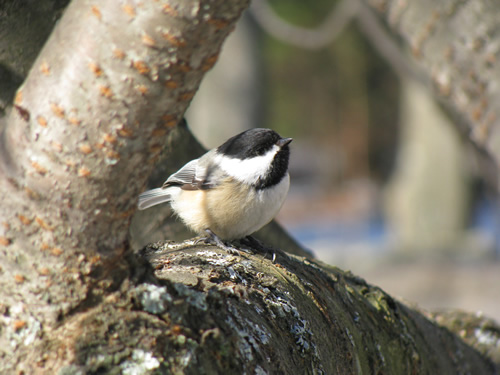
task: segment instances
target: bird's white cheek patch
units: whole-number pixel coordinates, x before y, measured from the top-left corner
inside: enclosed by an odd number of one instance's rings
[[[243,159],[231,158],[221,155],[216,155],[216,161],[223,170],[230,176],[241,182],[249,184],[255,184],[260,177],[266,175],[273,159],[276,154],[280,149],[276,144],[273,148],[264,155],[248,159]]]

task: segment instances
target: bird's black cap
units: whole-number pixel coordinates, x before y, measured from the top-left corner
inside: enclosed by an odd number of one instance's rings
[[[279,145],[278,143],[283,139],[280,135],[271,129],[259,128],[255,128],[243,132],[228,139],[227,141],[217,148],[217,152],[229,157],[241,159],[245,159],[263,155],[271,149],[275,145]]]

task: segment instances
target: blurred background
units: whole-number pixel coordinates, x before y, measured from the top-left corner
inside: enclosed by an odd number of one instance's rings
[[[355,2],[276,0],[268,2],[256,0],[226,42],[215,68],[207,74],[187,114],[188,123],[198,140],[207,148],[217,146],[232,135],[251,127],[270,127],[286,137],[293,137],[291,163],[291,190],[278,219],[291,235],[323,261],[351,271],[396,297],[415,303],[428,310],[461,309],[484,314],[500,322],[500,213],[497,194],[491,181],[498,177],[484,174],[483,161],[421,83],[409,74],[404,66],[406,57],[388,53],[391,41],[379,36],[359,15]]]

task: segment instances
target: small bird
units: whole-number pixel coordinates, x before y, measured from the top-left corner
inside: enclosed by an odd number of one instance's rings
[[[225,245],[224,241],[242,239],[250,235],[271,221],[281,208],[288,192],[290,180],[288,170],[291,138],[283,138],[272,129],[254,128],[243,132],[230,138],[220,146],[209,151],[199,158],[189,162],[165,181],[162,187],[150,190],[139,195],[138,208],[142,210],[168,201],[174,211],[190,229],[199,234],[206,234],[220,247],[233,252],[233,248]]]

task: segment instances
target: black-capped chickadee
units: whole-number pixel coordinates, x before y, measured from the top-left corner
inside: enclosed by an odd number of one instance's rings
[[[162,187],[147,191],[139,195],[138,208],[142,210],[167,201],[175,212],[190,229],[199,234],[207,233],[220,247],[226,248],[222,240],[232,240],[241,239],[250,235],[271,221],[278,212],[283,204],[289,188],[289,180],[288,168],[291,138],[283,138],[272,129],[255,128],[243,132],[229,139],[220,146],[209,151],[199,158],[189,162],[166,180]]]

